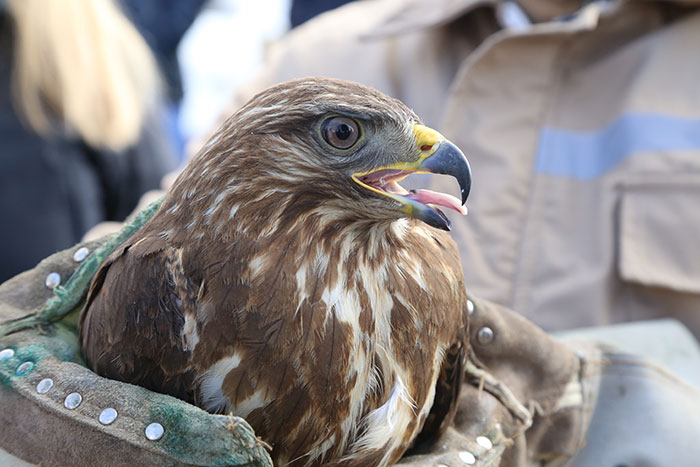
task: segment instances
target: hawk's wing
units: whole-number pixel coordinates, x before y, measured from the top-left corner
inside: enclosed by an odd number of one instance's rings
[[[186,314],[194,305],[197,291],[184,275],[181,267],[180,250],[167,245],[163,238],[147,235],[130,240],[107,259],[94,278],[80,319],[80,337],[84,356],[89,367],[102,376],[134,383],[190,401],[193,397],[193,374],[188,369],[190,355],[181,336]]]
[[[437,381],[433,405],[419,435],[415,439],[411,451],[421,452],[425,449],[430,449],[452,423],[454,419],[459,401],[459,396],[464,378],[465,364],[468,350],[461,342],[455,344],[446,351],[439,377]]]

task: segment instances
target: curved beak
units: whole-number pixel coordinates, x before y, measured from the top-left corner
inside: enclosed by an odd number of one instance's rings
[[[460,207],[465,204],[471,189],[471,171],[468,161],[462,151],[450,141],[445,139],[439,143],[435,151],[418,165],[418,172],[423,172],[453,176],[458,182],[461,192],[461,202]],[[412,215],[434,227],[449,231],[451,227],[451,223],[444,213],[435,207],[435,203],[429,203],[430,199],[425,200],[428,190],[417,190],[417,194],[423,195],[421,200],[413,204]],[[466,214],[466,208],[461,209],[447,205],[462,214]],[[434,196],[438,193],[429,192]],[[445,206],[446,202],[438,204]]]
[[[353,174],[353,180],[368,189],[396,200],[403,205],[402,211],[434,227],[450,231],[450,221],[438,207],[447,207],[463,214],[468,213],[464,206],[471,188],[471,170],[468,162],[461,150],[438,132],[422,125],[414,125],[413,131],[419,159],[409,162],[400,162],[374,169],[368,172]],[[429,173],[449,175],[457,179],[461,192],[461,200],[448,194],[421,189],[408,192],[396,182],[413,173]]]
[[[463,153],[458,147],[448,140],[445,140],[439,143],[437,150],[421,162],[418,167],[419,171],[437,174],[441,174],[453,176],[458,182],[461,190],[461,205],[465,204],[471,189],[471,170],[468,161]]]

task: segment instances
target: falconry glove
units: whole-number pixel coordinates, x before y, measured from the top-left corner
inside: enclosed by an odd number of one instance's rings
[[[594,393],[586,394],[581,378],[582,360],[566,345],[550,336],[519,315],[497,305],[471,297],[470,335],[472,348],[454,425],[438,443],[427,452],[402,460],[409,465],[488,465],[525,466],[532,462],[570,459],[583,442],[594,401]]]
[[[558,339],[547,334],[521,316],[498,305],[471,297],[470,334],[472,350],[454,424],[437,444],[401,460],[404,465],[553,466],[633,465],[637,462],[652,466],[691,465],[700,453],[696,440],[700,433],[700,348],[688,330],[672,320],[656,322],[627,324],[581,332],[571,332]],[[623,342],[629,347],[652,347],[660,360],[677,358],[674,367],[697,384],[688,384],[657,363],[603,342]]]
[[[642,399],[645,409],[676,428],[665,435],[657,433],[656,444],[668,443],[670,438],[683,440],[699,434],[700,407],[697,389],[677,380],[667,372],[638,358],[586,341],[573,342],[554,339],[517,314],[496,305],[472,297],[470,329],[472,348],[455,422],[435,444],[417,447],[399,462],[404,465],[494,465],[513,466],[538,465],[597,465],[590,450],[595,449],[598,456],[625,448],[625,443],[610,443],[601,449],[601,440],[619,435],[620,427],[611,426],[611,417],[631,418]],[[272,465],[264,443],[256,438],[244,419],[210,414],[179,400],[134,386],[100,377],[82,366],[74,320],[69,316],[59,322],[40,325],[0,337],[0,371],[2,386],[0,393],[0,448],[26,462],[59,465],[157,465],[166,463],[180,465]],[[82,244],[47,258],[35,267],[0,286],[0,321],[5,324],[44,306],[54,295],[49,276],[55,272],[64,280],[71,277],[88,253],[99,249],[110,237]],[[637,394],[626,406],[619,398],[619,388],[633,377],[628,395]],[[661,456],[688,456],[687,450],[670,452],[659,450]],[[608,419],[592,420],[600,413],[610,412]],[[632,442],[631,451],[642,449]]]

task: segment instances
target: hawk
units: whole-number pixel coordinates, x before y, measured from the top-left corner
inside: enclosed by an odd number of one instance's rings
[[[464,153],[437,132],[421,124],[417,116],[402,103],[367,87],[346,81],[314,78],[285,82],[258,95],[231,117],[181,173],[153,218],[108,258],[93,280],[80,322],[81,346],[88,366],[99,374],[179,397],[214,413],[229,413],[246,418],[258,435],[272,446],[272,457],[278,465],[384,465],[396,462],[417,438],[435,438],[454,413],[468,344],[466,298],[458,252],[448,233],[450,223],[440,207],[463,212],[472,179]],[[461,187],[461,198],[426,190],[405,190],[397,182],[412,173],[435,173],[453,176]]]

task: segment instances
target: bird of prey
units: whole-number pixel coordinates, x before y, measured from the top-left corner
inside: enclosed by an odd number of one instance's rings
[[[181,173],[156,214],[106,261],[93,280],[80,322],[81,346],[88,366],[102,376],[130,382],[192,402],[209,411],[243,416],[272,448],[272,457],[278,465],[386,465],[397,461],[416,440],[435,437],[454,414],[468,345],[466,300],[458,251],[447,233],[449,222],[440,207],[463,212],[472,177],[464,154],[436,131],[422,125],[418,117],[400,102],[367,87],[347,81],[311,78],[282,83],[259,94],[230,118]],[[427,190],[405,190],[397,182],[411,173],[440,173],[457,178],[462,198]]]

